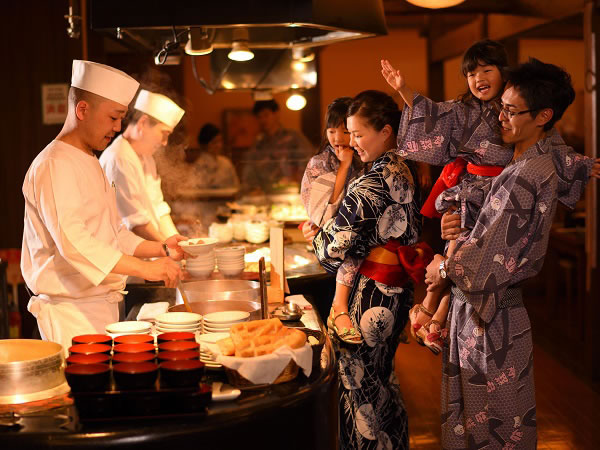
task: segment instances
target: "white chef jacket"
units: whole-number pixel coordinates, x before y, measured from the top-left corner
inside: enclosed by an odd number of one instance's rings
[[[26,174],[23,186],[25,210],[21,265],[23,276],[28,286],[36,295],[30,300],[29,309],[36,317],[41,330],[47,339],[58,341],[64,346],[70,343],[70,334],[65,329],[71,327],[80,331],[84,328],[88,332],[103,332],[105,325],[113,321],[116,306],[109,308],[106,303],[114,304],[123,298],[118,292],[124,288],[126,276],[110,273],[123,254],[132,255],[143,239],[128,231],[121,221],[116,208],[115,192],[106,178],[96,157],[88,154],[62,141],[54,140],[35,158]],[[50,312],[54,309],[71,308],[70,320],[57,323],[61,316]],[[48,329],[49,320],[63,338],[53,339],[57,334]],[[108,310],[98,314],[98,303]],[[76,324],[73,319],[78,313],[81,323]]]
[[[121,135],[115,139],[111,145],[105,150],[100,158],[100,162],[109,180],[115,183],[117,190],[117,206],[120,214],[129,230],[137,226],[144,225],[151,223],[160,231],[160,218],[170,213],[171,209],[164,199],[161,188],[161,180],[158,174],[153,156],[149,155],[139,156],[125,138]]]

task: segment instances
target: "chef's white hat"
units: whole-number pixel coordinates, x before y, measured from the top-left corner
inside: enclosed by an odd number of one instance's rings
[[[134,108],[149,115],[174,129],[184,114],[186,112],[169,98],[161,94],[149,92],[149,91],[142,89],[139,93]]]
[[[140,84],[132,77],[121,71],[109,66],[89,61],[77,60],[73,60],[71,86],[93,93],[118,103],[127,107],[135,95]]]

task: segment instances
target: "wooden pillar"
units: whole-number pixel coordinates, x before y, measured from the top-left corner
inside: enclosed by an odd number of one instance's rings
[[[597,325],[597,321],[600,316],[600,304],[598,300],[598,293],[600,289],[600,269],[597,258],[600,254],[600,244],[598,240],[598,227],[600,223],[600,206],[599,185],[598,181],[592,181],[587,189],[586,202],[586,243],[587,263],[585,317],[586,367],[593,381],[600,382],[600,348],[597,344],[600,340],[600,329]],[[587,0],[584,7],[583,25],[584,31],[585,59],[586,74],[584,95],[585,125],[585,152],[588,157],[599,158],[598,144],[599,112],[600,105],[598,97],[598,75],[600,54],[598,40],[600,36],[600,17],[597,0]]]

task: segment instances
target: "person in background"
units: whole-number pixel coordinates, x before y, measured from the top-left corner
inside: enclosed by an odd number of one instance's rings
[[[162,242],[172,236],[177,236],[181,240],[186,238],[179,235],[170,215],[171,209],[165,201],[161,188],[161,179],[157,172],[156,165],[153,155],[158,150],[166,146],[169,136],[184,114],[184,110],[166,96],[144,90],[140,90],[126,129],[101,155],[100,162],[108,178],[116,187],[117,206],[120,214],[129,230],[146,239]]]
[[[239,178],[233,165],[230,159],[223,155],[223,138],[219,128],[211,123],[206,123],[200,130],[198,134],[197,141],[200,148],[190,148],[185,150],[185,161],[193,166],[193,175],[192,179],[186,180],[188,184],[193,184],[196,188],[213,189],[231,188],[239,191],[240,183]]]
[[[268,193],[275,191],[279,188],[294,186],[299,186],[307,163],[315,150],[303,134],[295,130],[284,128],[280,122],[279,111],[279,106],[275,100],[256,101],[252,111],[257,118],[261,132],[252,148],[248,151],[242,174],[242,183],[247,190]]]
[[[173,250],[173,259],[168,258],[163,243],[145,240],[127,230],[118,214],[114,191],[93,152],[104,150],[112,138],[121,128],[121,122],[140,84],[126,74],[109,66],[87,61],[74,60],[71,87],[69,91],[67,117],[60,133],[34,160],[26,174],[23,186],[25,205],[24,227],[21,260],[21,270],[27,286],[33,293],[27,308],[36,317],[42,339],[61,343],[66,353],[75,335],[105,332],[105,325],[120,320],[118,303],[122,301],[126,275],[132,275],[155,281],[163,280],[168,287],[174,287],[183,274],[175,260],[183,256],[175,238],[168,239],[165,244]],[[141,258],[157,258],[151,262]]]

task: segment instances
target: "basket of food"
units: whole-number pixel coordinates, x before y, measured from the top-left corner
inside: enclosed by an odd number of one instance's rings
[[[313,365],[312,347],[307,342],[307,336],[303,331],[283,326],[279,319],[265,319],[235,324],[230,331],[230,337],[217,341],[218,351],[217,361],[224,366],[230,384],[240,388],[255,387],[259,385],[283,383],[295,379],[301,369],[309,377]]]

